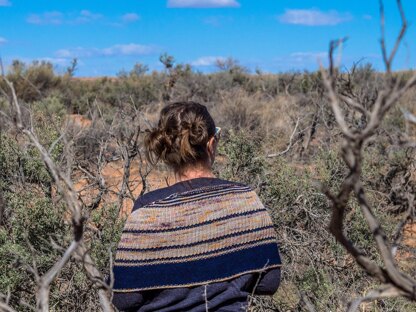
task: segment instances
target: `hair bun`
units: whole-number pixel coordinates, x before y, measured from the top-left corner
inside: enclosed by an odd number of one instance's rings
[[[149,157],[148,157],[150,162],[155,164],[158,160],[158,159],[162,157],[162,155],[165,155],[169,146],[168,138],[164,132],[160,129],[159,128],[155,128],[150,131],[145,140],[145,145],[147,149]]]
[[[208,132],[204,122],[202,119],[197,117],[192,123],[190,131],[189,140],[191,145],[198,145],[203,144],[208,142],[209,138]]]
[[[155,164],[158,160],[162,160],[176,170],[178,170],[185,165],[203,160],[208,158],[206,147],[209,140],[215,133],[215,124],[212,118],[209,114],[205,106],[192,102],[178,102],[166,106],[162,109],[158,126],[157,128],[152,129],[146,138],[145,143],[147,150],[147,157],[151,163]]]

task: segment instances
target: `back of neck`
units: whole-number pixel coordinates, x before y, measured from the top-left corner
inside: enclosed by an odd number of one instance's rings
[[[190,168],[187,170],[182,171],[175,174],[175,178],[176,182],[181,182],[193,179],[200,178],[215,178],[215,176],[212,171],[211,168],[205,168],[207,167],[203,168]]]

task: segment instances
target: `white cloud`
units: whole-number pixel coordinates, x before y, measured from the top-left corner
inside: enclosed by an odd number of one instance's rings
[[[171,8],[214,8],[235,7],[240,7],[240,5],[238,1],[234,0],[168,0],[167,6]]]
[[[0,0],[0,6],[10,6],[13,4],[8,0]]]
[[[293,60],[301,62],[311,60],[316,60],[326,58],[328,54],[327,52],[295,52],[290,54],[290,58]]]
[[[209,25],[217,27],[221,26],[221,19],[219,17],[215,16],[210,16],[212,17],[208,17],[203,20],[204,23]]]
[[[111,46],[111,47],[99,49],[100,48],[87,48],[79,47],[71,49],[63,49],[59,50],[54,54],[59,58],[65,58],[96,57],[102,56],[106,57],[117,56],[132,56],[147,55],[155,52],[155,48],[151,46],[131,43],[129,44],[120,44]]]
[[[326,63],[328,59],[328,53],[326,52],[294,52],[296,53],[291,53],[288,58],[283,61],[286,62],[299,69],[303,67],[307,68],[311,66],[318,66],[321,64],[326,64]]]
[[[5,38],[1,37],[0,38],[0,45],[7,43],[7,40]]]
[[[274,65],[278,67],[280,71],[281,70],[290,70],[297,69],[297,70],[317,68],[320,63],[326,64],[328,59],[328,52],[319,52],[309,51],[307,52],[294,52],[288,55],[281,56],[274,59]]]
[[[335,25],[351,20],[352,16],[348,13],[340,13],[334,10],[326,12],[321,11],[317,9],[305,9],[301,10],[291,9],[286,9],[283,15],[278,16],[278,20],[282,23],[289,24],[301,25],[312,26]]]
[[[45,12],[41,14],[32,14],[27,17],[26,21],[31,24],[44,25],[49,25],[72,24],[82,24],[89,23],[93,21],[97,20],[103,17],[101,14],[96,13],[86,10],[81,10],[80,12],[67,14],[57,11]]]
[[[46,24],[50,24],[55,25],[62,24],[63,20],[63,16],[64,17],[62,13],[57,11],[53,11],[49,12],[46,12],[42,14],[32,14],[27,17],[26,21],[31,24],[35,24],[39,25]]]
[[[122,21],[126,23],[134,22],[139,20],[140,18],[140,16],[138,14],[134,13],[127,13],[122,16]]]
[[[92,21],[100,19],[102,16],[101,14],[90,12],[92,11],[86,10],[81,10],[78,17],[75,18],[72,22],[73,23],[77,24],[88,23]],[[71,24],[71,21],[69,21],[70,22]]]
[[[225,24],[225,23],[229,23],[233,21],[234,20],[230,17],[220,16],[210,16],[203,19],[203,23],[209,25],[216,27],[219,27]]]
[[[192,67],[193,66],[200,67],[214,66],[215,64],[216,66],[217,60],[223,61],[227,58],[219,56],[218,56],[204,56],[206,57],[201,57],[191,62]]]
[[[81,54],[82,48],[77,48],[75,49],[61,49],[55,52],[56,57],[65,58],[77,57],[77,55]],[[76,52],[77,51],[79,52]]]
[[[103,55],[107,56],[122,55],[142,55],[149,54],[153,52],[154,52],[154,48],[149,46],[130,43],[132,44],[117,45],[107,48],[101,50]]]
[[[46,57],[38,59],[39,61],[43,61],[51,63],[55,65],[62,66],[69,66],[71,61],[71,60],[64,58],[57,58]]]

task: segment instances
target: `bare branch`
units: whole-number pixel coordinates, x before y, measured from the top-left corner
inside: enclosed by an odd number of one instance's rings
[[[365,111],[363,105],[352,100],[352,96],[339,96],[336,87],[335,70],[333,66],[333,53],[338,41],[330,43],[330,66],[328,72],[321,68],[325,87],[337,122],[344,136],[344,142],[342,148],[342,157],[349,170],[348,174],[342,183],[338,194],[334,195],[327,189],[323,190],[332,204],[332,216],[329,228],[339,243],[353,256],[355,260],[366,272],[387,286],[383,289],[372,292],[366,297],[358,300],[351,304],[349,311],[355,311],[361,302],[383,297],[403,296],[411,300],[416,300],[416,281],[409,276],[400,271],[395,262],[391,245],[365,194],[361,180],[363,157],[362,153],[366,142],[375,135],[380,126],[385,115],[397,102],[406,91],[416,83],[416,73],[402,86],[400,80],[391,78],[391,65],[405,33],[407,24],[403,9],[400,0],[396,0],[401,15],[402,27],[390,55],[388,55],[385,44],[384,23],[384,4],[380,0],[380,8],[382,35],[381,46],[387,74],[388,82],[384,89],[379,92],[371,111]],[[380,265],[368,257],[351,242],[343,231],[345,213],[351,194],[356,198],[370,230],[377,245],[379,254],[384,264]],[[369,120],[364,129],[354,129],[347,123],[339,104],[339,97],[352,107],[366,115]],[[402,230],[402,224],[398,230]]]
[[[386,298],[397,297],[403,295],[403,293],[398,289],[392,286],[388,285],[379,289],[373,290],[368,293],[365,297],[359,298],[351,302],[348,308],[347,312],[353,312],[357,310],[362,303]]]
[[[11,94],[11,104],[14,109],[14,116],[13,121],[18,130],[26,136],[36,148],[39,152],[44,163],[58,190],[63,196],[67,205],[71,217],[73,229],[73,240],[65,251],[62,257],[43,275],[36,278],[38,281],[36,298],[38,311],[49,311],[49,296],[50,286],[62,269],[68,262],[77,250],[83,246],[83,241],[84,225],[85,219],[82,214],[82,210],[77,198],[77,194],[73,188],[72,183],[69,178],[55,163],[49,153],[39,141],[32,127],[26,128],[23,122],[21,109],[12,83],[4,77],[3,78],[10,90]],[[101,304],[104,311],[114,311],[109,299],[108,290],[100,287],[99,294]],[[87,255],[86,259],[90,262],[89,266],[85,266],[86,270],[98,279],[103,280],[100,273],[93,263],[92,259]]]
[[[284,151],[278,153],[272,154],[267,155],[268,158],[271,158],[281,156],[285,154],[289,151],[293,144],[293,140],[300,122],[300,118],[298,118],[296,122],[295,126],[289,140],[289,143],[287,147]]]
[[[406,120],[410,122],[411,123],[416,124],[416,116],[411,113],[405,109],[401,107],[402,108],[400,108],[402,112],[405,119]]]
[[[7,304],[1,301],[0,302],[0,310],[6,312],[18,312],[15,310]]]
[[[399,33],[397,37],[393,48],[389,55],[388,54],[386,46],[385,29],[385,20],[384,5],[382,0],[379,0],[380,10],[380,18],[381,32],[382,36],[380,41],[381,45],[383,59],[387,73],[390,74],[391,72],[392,63],[399,48],[407,29],[407,22],[403,7],[401,1],[402,0],[396,0],[397,6],[400,14],[402,25]]]

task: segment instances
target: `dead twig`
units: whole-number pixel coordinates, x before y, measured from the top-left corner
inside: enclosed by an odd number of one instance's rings
[[[357,263],[371,276],[387,286],[383,289],[370,292],[366,297],[354,301],[350,306],[349,311],[355,311],[361,302],[381,298],[402,296],[412,300],[416,300],[416,281],[409,276],[400,271],[395,262],[390,242],[387,237],[368,200],[361,181],[363,157],[363,150],[366,144],[376,133],[384,117],[392,106],[396,103],[407,90],[416,84],[416,73],[402,85],[400,79],[391,76],[391,66],[407,28],[407,23],[400,0],[396,1],[402,20],[402,26],[390,55],[386,51],[384,35],[384,8],[381,0],[380,4],[382,37],[381,44],[386,73],[387,83],[384,89],[379,92],[371,110],[363,113],[370,119],[363,129],[355,128],[346,121],[344,112],[340,104],[340,98],[352,107],[361,111],[364,109],[364,105],[350,101],[344,96],[340,97],[337,88],[335,69],[333,59],[334,50],[343,40],[334,41],[330,44],[329,63],[329,71],[321,69],[323,80],[331,106],[337,122],[342,132],[344,139],[342,147],[342,157],[349,171],[337,194],[332,194],[326,187],[324,191],[331,203],[332,209],[332,217],[329,227],[330,231],[341,245],[352,255]],[[377,245],[379,254],[383,262],[383,266],[378,264],[367,256],[365,252],[356,247],[348,238],[343,231],[345,215],[351,194],[356,198],[370,230]]]
[[[73,231],[73,239],[61,257],[45,274],[38,276],[36,272],[37,289],[36,298],[36,306],[38,311],[49,311],[49,300],[50,286],[64,267],[75,253],[84,249],[83,237],[85,217],[83,215],[76,191],[74,189],[68,174],[63,172],[56,164],[53,160],[49,152],[40,142],[34,131],[32,126],[26,126],[23,121],[21,109],[13,85],[7,78],[2,77],[11,92],[10,103],[13,109],[14,117],[10,118],[18,130],[26,136],[39,152],[44,163],[59,192],[63,197],[68,208],[68,211],[71,216]],[[107,289],[99,286],[99,296],[101,305],[104,311],[113,311]],[[85,265],[86,271],[100,280],[104,285],[104,280],[88,254],[85,258],[90,265]]]
[[[277,153],[267,155],[268,158],[272,158],[276,157],[281,156],[287,153],[293,145],[293,140],[297,131],[297,129],[299,125],[300,121],[300,118],[298,118],[296,122],[295,126],[290,137],[288,146],[287,147],[284,151]]]

